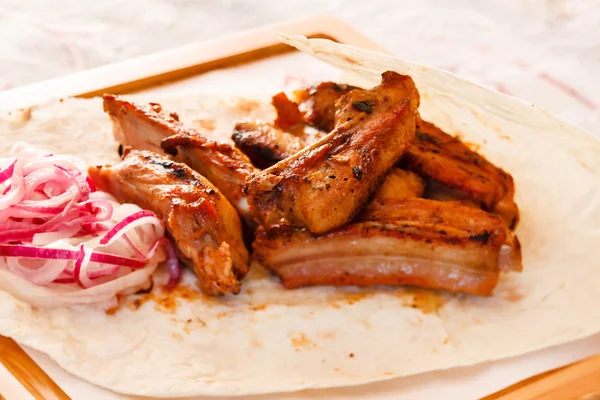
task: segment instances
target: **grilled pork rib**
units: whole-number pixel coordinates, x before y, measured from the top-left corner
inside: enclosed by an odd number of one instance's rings
[[[329,132],[335,128],[335,123],[336,103],[342,96],[351,91],[358,88],[353,86],[331,82],[323,82],[316,85],[294,91],[294,99],[297,104],[300,111],[302,113],[304,122],[313,127],[322,131]],[[276,107],[278,115],[285,111]]]
[[[336,103],[343,95],[356,88],[348,85],[343,85],[332,82],[323,82],[317,85],[294,91],[294,101],[290,100],[283,92],[272,97],[272,103],[277,113],[277,119],[272,123],[252,121],[243,121],[236,124],[232,138],[237,147],[249,157],[255,166],[262,168],[268,168],[277,162],[289,157],[305,147],[317,141],[334,129]]]
[[[135,149],[142,150],[149,150],[162,153],[164,148],[174,155],[173,160],[186,164],[204,176],[222,192],[249,225],[254,223],[244,196],[241,190],[247,175],[256,171],[247,157],[235,147],[227,144],[214,142],[206,139],[193,129],[185,127],[180,123],[176,114],[165,116],[160,105],[153,103],[147,107],[132,103],[112,95],[104,95],[104,109],[111,117],[115,139],[124,146],[131,146]],[[161,141],[172,136],[161,146]]]
[[[269,168],[249,177],[245,189],[252,212],[256,220],[267,229],[283,226],[308,229],[311,233],[323,233],[337,228],[350,221],[363,207],[414,138],[415,115],[419,102],[418,93],[410,77],[387,71],[382,76],[382,84],[370,90],[353,90],[340,99],[341,107],[348,116],[345,122],[319,141]]]
[[[458,200],[471,206],[479,207],[503,217],[512,230],[516,227],[519,217],[518,207],[514,201],[514,183],[511,176],[466,146],[461,140],[446,133],[431,123],[422,120],[417,116],[416,137],[413,145],[408,148],[400,165],[417,173],[428,181],[426,197],[441,200]],[[234,135],[234,139],[244,153],[248,154],[252,161],[263,168],[290,157],[304,147],[310,145],[320,138],[318,133],[308,137],[295,135],[289,128],[285,130],[266,123],[258,124],[248,121],[237,126]],[[355,88],[338,85],[339,91],[335,90],[335,83],[325,82],[319,85],[299,92],[296,99],[304,123],[321,129],[343,123],[359,110],[346,106],[346,110],[338,110],[336,116],[336,104],[342,93]],[[279,120],[288,120],[297,121],[299,113],[294,111],[291,105],[276,107]]]
[[[292,133],[281,129],[270,123],[255,121],[244,120],[235,124],[234,131],[232,135],[232,139],[237,147],[246,155],[257,168],[267,168],[291,156],[306,147],[308,143],[312,143],[325,135],[325,133],[315,133],[312,137],[305,135],[296,135]]]
[[[88,173],[98,188],[112,194],[121,202],[131,202],[156,213],[162,220],[177,249],[179,260],[192,267],[198,278],[198,284],[202,291],[209,295],[237,294],[240,290],[240,280],[247,274],[249,255],[242,238],[241,222],[236,211],[225,197],[209,182],[184,164],[177,163],[165,157],[149,151],[127,150],[123,160],[114,166],[93,166],[89,168]]]
[[[482,208],[501,216],[512,229],[517,225],[519,217],[518,207],[514,201],[514,183],[512,177],[501,169],[495,166],[480,155],[468,148],[461,140],[446,133],[431,123],[417,120],[417,131],[414,144],[407,151],[402,160],[402,166],[413,171],[422,176],[440,183],[446,187],[454,190],[481,204]]]
[[[491,294],[498,281],[500,271],[521,271],[521,255],[518,241],[501,218],[483,211],[462,206],[456,203],[417,199],[396,202],[394,208],[386,207],[383,213],[363,214],[360,220],[323,235],[314,235],[306,230],[266,230],[259,227],[253,247],[255,259],[278,276],[286,288],[319,285],[347,286],[392,285],[415,285],[420,287],[446,290],[452,292],[486,296]]]

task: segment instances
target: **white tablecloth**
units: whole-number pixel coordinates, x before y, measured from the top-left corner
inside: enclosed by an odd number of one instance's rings
[[[377,0],[331,0],[327,1],[305,0],[126,0],[81,1],[77,0],[1,0],[0,8],[0,90],[38,81],[196,41],[200,41],[267,24],[317,13],[334,15],[349,23],[400,56],[414,61],[445,69],[544,107],[570,121],[600,135],[600,0]]]

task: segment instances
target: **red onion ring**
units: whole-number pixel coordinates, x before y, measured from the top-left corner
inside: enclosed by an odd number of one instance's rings
[[[0,172],[0,221],[0,271],[4,268],[38,286],[78,285],[83,293],[93,286],[106,284],[115,281],[110,287],[122,289],[127,285],[138,285],[155,270],[156,263],[149,265],[151,260],[161,247],[168,255],[169,287],[176,285],[180,278],[179,266],[172,247],[164,236],[164,228],[155,214],[132,205],[118,205],[111,195],[97,191],[92,180],[82,172],[83,163],[69,156],[20,156],[15,160],[0,159],[0,165],[7,165]],[[114,215],[115,207],[122,213],[131,209],[130,214],[117,220]],[[139,269],[145,270],[132,275],[130,279],[123,279]],[[64,293],[74,293],[72,287]],[[135,236],[127,236],[129,231]]]

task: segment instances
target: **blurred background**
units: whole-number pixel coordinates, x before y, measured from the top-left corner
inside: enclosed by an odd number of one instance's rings
[[[395,54],[413,61],[448,70],[504,93],[519,97],[549,110],[572,122],[600,135],[600,0],[431,0],[427,1],[387,0],[286,0],[195,0],[113,0],[91,1],[67,0],[0,0],[0,91],[102,65],[198,41],[208,40],[263,25],[316,14],[331,14],[348,23]]]

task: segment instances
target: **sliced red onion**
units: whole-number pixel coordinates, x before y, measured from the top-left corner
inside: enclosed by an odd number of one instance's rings
[[[90,279],[92,280],[103,277],[104,276],[115,274],[121,268],[118,266],[111,266],[113,267],[109,267],[92,271],[88,273]]]
[[[22,245],[0,245],[0,256],[11,257],[17,257],[42,259],[76,260],[81,252],[73,250],[56,248],[41,247]],[[154,246],[146,258],[140,260],[94,251],[91,254],[91,261],[100,263],[133,268],[142,268],[153,255],[157,246]]]
[[[88,185],[89,189],[91,193],[96,192],[96,187],[92,179],[88,176],[86,176],[86,181]]]
[[[66,277],[62,278],[58,278],[53,281],[54,283],[69,284],[76,283],[75,279],[71,277]]]
[[[50,259],[74,260],[78,257],[78,252],[73,250],[52,248],[46,248],[24,245],[0,245],[0,256],[11,257],[23,257],[27,258]]]
[[[17,203],[22,200],[23,196],[25,193],[25,187],[23,182],[23,175],[21,170],[19,167],[19,162],[18,160],[14,167],[12,176],[11,177],[11,183],[9,187],[10,189],[4,193],[0,199],[0,210],[7,208],[12,205]]]
[[[0,171],[0,183],[2,183],[11,178],[14,170],[15,165],[17,161],[16,158],[8,167]]]
[[[146,258],[146,257],[132,242],[127,235],[128,234],[124,234],[122,237],[130,248],[138,257],[142,259]]]
[[[34,302],[52,293],[56,293],[61,302],[76,303],[79,295],[83,304],[99,298],[107,300],[124,290],[134,289],[145,283],[165,253],[156,254],[159,248],[164,248],[169,257],[170,288],[179,280],[180,273],[173,249],[163,236],[164,230],[160,221],[152,212],[142,210],[131,204],[119,205],[111,195],[97,191],[91,179],[82,173],[86,166],[73,157],[34,154],[25,152],[16,159],[0,159],[0,165],[6,166],[0,172],[0,265],[0,289],[3,279],[13,280],[4,273],[13,274],[35,285],[39,290],[28,289],[31,293],[11,293]],[[27,286],[15,279],[11,288]],[[102,246],[105,251],[97,251]],[[41,301],[44,306],[49,302]]]
[[[84,288],[92,286],[92,283],[88,275],[87,268],[89,264],[92,254],[90,250],[86,249],[84,245],[82,244],[79,249],[78,257],[75,262],[74,273],[74,278],[78,285]]]
[[[64,239],[70,238],[77,234],[81,229],[81,225],[74,225],[76,226],[67,227],[59,231],[54,232],[50,232],[38,233],[33,236],[32,241],[32,245],[37,246],[44,246],[55,242],[59,240]]]
[[[109,264],[126,267],[137,269],[145,266],[151,256],[145,259],[139,260],[118,256],[111,254],[98,252],[94,251],[91,257],[91,261],[105,264]]]
[[[157,225],[162,226],[154,213],[146,210],[142,210],[130,215],[121,221],[116,225],[107,233],[103,237],[100,242],[100,245],[108,245],[123,235],[127,231],[143,224],[150,223]]]

